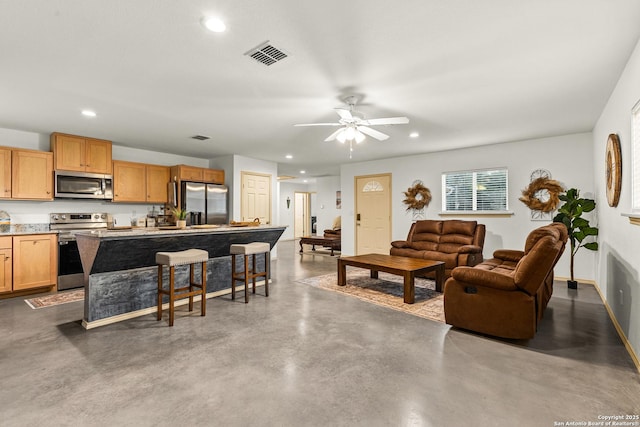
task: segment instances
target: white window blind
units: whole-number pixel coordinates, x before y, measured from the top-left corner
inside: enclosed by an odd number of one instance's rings
[[[499,169],[449,172],[442,173],[442,189],[443,195],[442,210],[446,212],[477,211],[508,211],[508,172],[506,168]]]
[[[632,179],[633,203],[632,209],[635,211],[640,211],[640,101],[632,108],[632,142],[633,146],[632,151],[632,167],[633,175]]]

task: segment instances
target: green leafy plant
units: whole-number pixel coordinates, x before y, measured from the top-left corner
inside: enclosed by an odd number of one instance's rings
[[[575,283],[574,276],[574,256],[581,247],[594,251],[598,250],[598,243],[593,240],[598,234],[598,228],[590,225],[588,220],[582,217],[583,213],[594,211],[596,204],[593,199],[580,198],[578,189],[572,188],[559,196],[559,199],[565,203],[558,209],[558,213],[553,219],[554,222],[562,222],[567,228],[571,251],[570,254],[570,270],[571,282]]]
[[[177,220],[185,220],[187,215],[188,211],[185,210],[180,208],[175,207],[170,210],[176,219]]]

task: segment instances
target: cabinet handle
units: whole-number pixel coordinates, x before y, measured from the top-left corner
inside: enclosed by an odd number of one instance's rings
[[[47,191],[46,194],[51,194],[51,192],[49,191]]]

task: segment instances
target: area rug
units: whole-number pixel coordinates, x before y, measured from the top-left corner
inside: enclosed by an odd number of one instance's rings
[[[72,302],[80,301],[84,300],[84,289],[78,289],[76,290],[61,292],[41,297],[24,300],[32,309],[38,309],[62,304]]]
[[[405,304],[403,298],[403,281],[402,277],[381,272],[378,279],[371,278],[368,270],[347,270],[347,286],[337,286],[337,273],[318,276],[300,280],[298,282],[319,288],[349,295],[374,304],[390,308],[417,316],[444,323],[443,295],[435,290],[435,282],[429,279],[415,278],[415,304]]]

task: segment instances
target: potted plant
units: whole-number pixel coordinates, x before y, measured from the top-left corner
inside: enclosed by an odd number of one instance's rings
[[[171,211],[176,220],[176,226],[179,228],[185,228],[186,226],[186,216],[188,212],[188,211],[185,210],[177,207],[173,207]]]
[[[569,289],[577,289],[577,282],[574,278],[574,257],[577,251],[582,247],[595,251],[598,249],[598,243],[592,240],[598,235],[598,228],[590,225],[588,220],[582,217],[582,214],[593,211],[596,205],[594,200],[579,197],[579,191],[572,187],[558,198],[565,203],[558,210],[557,214],[553,219],[554,222],[561,222],[567,227],[570,246],[570,280],[567,281]]]

